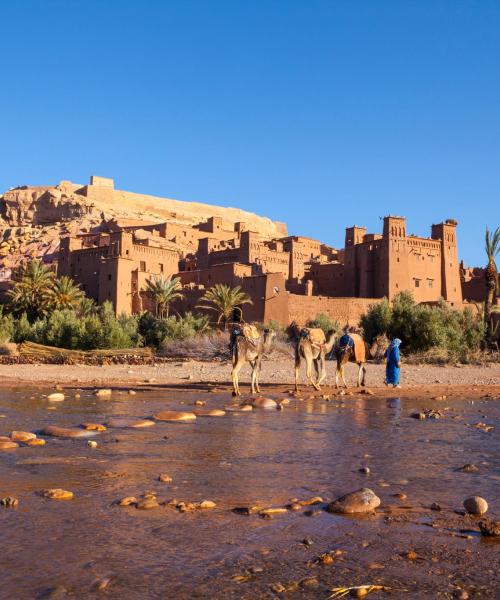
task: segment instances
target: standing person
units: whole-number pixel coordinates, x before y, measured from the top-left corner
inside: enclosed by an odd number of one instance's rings
[[[386,379],[385,381],[386,385],[392,385],[396,388],[400,388],[400,374],[401,360],[399,348],[401,341],[399,338],[394,338],[385,352],[384,356],[387,360],[386,365]]]

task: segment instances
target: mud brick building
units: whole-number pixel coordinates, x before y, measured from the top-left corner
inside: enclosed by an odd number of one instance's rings
[[[195,310],[206,289],[215,284],[239,285],[252,297],[252,306],[244,306],[244,318],[249,321],[304,322],[322,311],[343,323],[355,324],[370,305],[385,297],[391,299],[401,290],[410,290],[418,302],[435,302],[442,298],[456,306],[462,306],[462,283],[457,253],[456,222],[451,220],[432,226],[430,238],[407,235],[404,217],[386,216],[381,234],[367,233],[366,228],[354,226],[346,229],[344,249],[338,250],[311,238],[296,236],[270,237],[250,230],[244,222],[227,222],[218,216],[187,225],[169,221],[154,223],[138,220],[111,219],[102,223],[96,233],[63,237],[60,244],[58,274],[70,276],[81,285],[87,295],[99,302],[110,300],[118,313],[135,313],[151,306],[145,287],[147,279],[155,275],[180,278],[185,296],[172,307],[177,311]],[[84,192],[91,199],[97,194],[109,194],[110,184],[105,180],[92,183]]]

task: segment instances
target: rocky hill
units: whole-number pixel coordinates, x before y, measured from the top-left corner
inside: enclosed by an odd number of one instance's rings
[[[230,229],[237,222],[245,222],[248,228],[270,238],[286,235],[286,225],[239,209],[216,206],[200,203],[182,201],[122,191],[114,189],[113,180],[92,176],[89,186],[63,181],[54,186],[23,186],[9,190],[0,197],[0,280],[9,278],[11,269],[25,259],[40,258],[49,263],[57,259],[60,237],[69,234],[96,232],[106,227],[106,223],[111,221],[156,223],[168,221],[193,226],[212,217],[221,217]]]

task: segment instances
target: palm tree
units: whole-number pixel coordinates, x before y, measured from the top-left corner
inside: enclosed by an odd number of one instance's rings
[[[182,291],[179,291],[181,287],[180,280],[179,278],[167,279],[160,275],[153,275],[153,277],[146,280],[146,286],[145,290],[150,294],[156,308],[156,316],[162,319],[169,316],[169,306],[172,301],[183,296]]]
[[[225,327],[232,316],[234,312],[235,308],[239,308],[242,304],[252,304],[250,297],[246,293],[242,291],[240,285],[233,288],[224,284],[216,284],[206,292],[200,301],[208,303],[199,305],[196,307],[216,311],[218,315],[217,323],[220,324],[223,320]]]
[[[79,285],[74,282],[69,276],[63,276],[55,280],[50,294],[51,302],[55,309],[76,309],[80,307],[84,296],[84,294]]]
[[[53,288],[55,276],[54,272],[46,265],[36,258],[35,260],[24,262],[15,269],[12,276],[12,286],[7,292],[7,296],[10,304],[14,312],[19,314],[25,312],[30,320],[34,320],[38,317],[45,315],[50,310],[51,296],[51,292]]]
[[[500,250],[500,227],[497,227],[493,233],[486,227],[485,242],[485,248],[488,259],[488,264],[485,270],[485,275],[487,290],[485,302],[484,316],[486,329],[486,342],[488,345],[494,343],[493,336],[494,338],[492,312],[498,290],[498,272],[495,261],[495,256]]]

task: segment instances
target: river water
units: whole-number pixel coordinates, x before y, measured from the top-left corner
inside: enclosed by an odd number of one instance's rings
[[[456,514],[466,496],[479,494],[489,501],[491,518],[500,519],[500,404],[492,400],[420,401],[355,396],[333,401],[292,399],[283,411],[267,410],[231,414],[218,418],[199,418],[193,423],[160,423],[145,429],[109,429],[93,438],[99,447],[87,448],[87,440],[46,438],[45,447],[24,447],[0,453],[0,497],[15,496],[20,501],[18,509],[0,507],[1,554],[0,559],[0,598],[213,598],[327,598],[331,587],[383,583],[393,598],[449,598],[465,589],[473,597],[498,597],[500,543],[477,534],[477,520]],[[206,408],[220,408],[231,401],[229,394],[167,390],[138,391],[134,396],[115,392],[111,399],[97,399],[90,390],[82,390],[80,399],[70,390],[63,402],[49,403],[46,389],[1,389],[0,394],[0,436],[15,430],[36,431],[47,425],[76,426],[85,421],[102,422],[117,416],[144,418],[161,409],[190,410],[196,400],[206,401]],[[293,498],[305,499],[320,495],[326,502],[361,487],[371,487],[383,502],[376,515],[352,517],[329,514],[319,505],[265,519],[257,515],[243,516],[230,510],[239,506],[284,506]],[[216,509],[182,513],[166,505],[147,511],[116,506],[116,499],[154,490],[159,500],[216,501]],[[47,488],[63,488],[75,493],[71,501],[47,500],[38,493]],[[408,415],[425,407],[439,408],[445,415],[441,419],[418,421]],[[319,554],[340,550],[332,565],[316,565]],[[478,465],[479,473],[465,473],[455,470],[468,462]],[[471,426],[479,421],[495,426],[489,433]],[[174,480],[168,484],[158,482],[159,473],[168,473]],[[440,503],[441,511],[429,510],[431,503]],[[418,555],[413,561],[404,555],[411,550]],[[369,476],[358,472],[364,466],[371,468]]]

